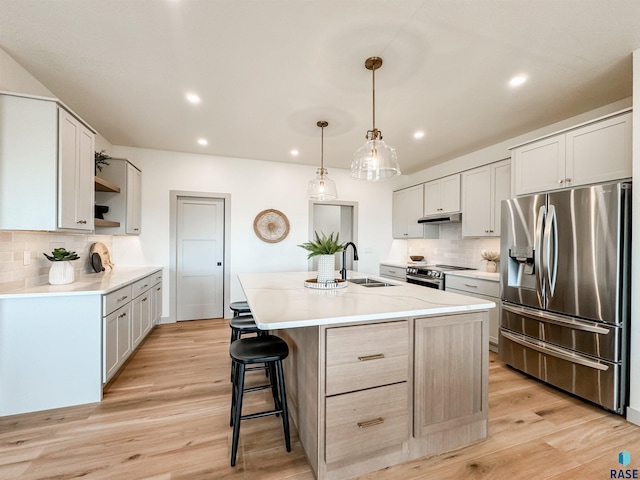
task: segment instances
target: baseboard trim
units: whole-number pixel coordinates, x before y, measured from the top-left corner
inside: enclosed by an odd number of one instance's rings
[[[630,422],[640,426],[640,410],[632,408],[633,407],[627,407],[626,412],[626,420]]]

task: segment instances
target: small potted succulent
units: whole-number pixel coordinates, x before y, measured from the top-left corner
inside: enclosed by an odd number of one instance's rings
[[[75,251],[69,251],[64,248],[56,248],[51,253],[51,255],[43,254],[52,264],[49,273],[49,283],[53,285],[57,285],[73,283],[74,279],[74,269],[70,262],[80,258]]]
[[[486,251],[484,250],[480,253],[483,260],[487,261],[486,270],[487,272],[494,273],[497,271],[497,263],[500,258],[499,252],[491,251]]]
[[[331,233],[328,237],[322,232],[320,236],[317,232],[314,232],[315,236],[315,240],[304,243],[298,246],[309,251],[308,259],[318,255],[318,273],[317,282],[322,283],[335,281],[335,254],[344,251],[344,244],[339,243],[339,233],[335,233]]]

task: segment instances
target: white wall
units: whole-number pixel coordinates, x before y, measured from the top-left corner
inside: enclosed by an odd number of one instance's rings
[[[114,262],[118,265],[158,265],[164,268],[166,285],[163,303],[163,317],[169,313],[169,290],[174,287],[169,284],[170,260],[170,230],[169,211],[171,190],[231,194],[231,237],[230,244],[231,302],[245,297],[237,280],[237,273],[246,272],[307,270],[306,251],[296,246],[308,240],[309,204],[306,195],[308,181],[314,177],[316,167],[270,162],[114,146],[112,155],[127,158],[142,170],[142,234],[138,237],[114,237]],[[358,232],[360,260],[357,269],[363,273],[378,274],[380,261],[386,258],[391,246],[391,198],[397,182],[365,182],[352,179],[348,170],[332,168],[329,172],[336,183],[340,200],[359,202]],[[269,208],[279,209],[289,218],[290,232],[287,238],[280,243],[272,244],[261,241],[253,232],[253,221],[258,213]]]
[[[631,367],[630,380],[630,405],[627,412],[627,419],[640,426],[640,376],[637,372],[640,368],[640,305],[633,299],[640,299],[640,257],[638,253],[640,249],[640,200],[640,194],[637,189],[640,185],[640,49],[633,52],[633,90],[634,94],[633,101],[633,145],[632,149],[633,161],[633,176],[634,190],[632,208],[632,230],[633,234],[632,247],[632,287],[631,297],[632,301],[631,322],[631,339],[630,362]]]

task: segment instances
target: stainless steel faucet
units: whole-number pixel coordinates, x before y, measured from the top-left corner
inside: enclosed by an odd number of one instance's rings
[[[346,257],[346,253],[349,246],[353,246],[353,261],[359,261],[356,245],[352,242],[347,242],[342,253],[342,268],[340,271],[342,280],[347,280]]]

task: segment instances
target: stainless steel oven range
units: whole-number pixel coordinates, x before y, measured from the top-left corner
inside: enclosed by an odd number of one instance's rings
[[[406,282],[423,286],[430,288],[444,290],[445,286],[445,273],[460,270],[475,270],[472,268],[438,264],[434,265],[411,265],[406,268]]]

